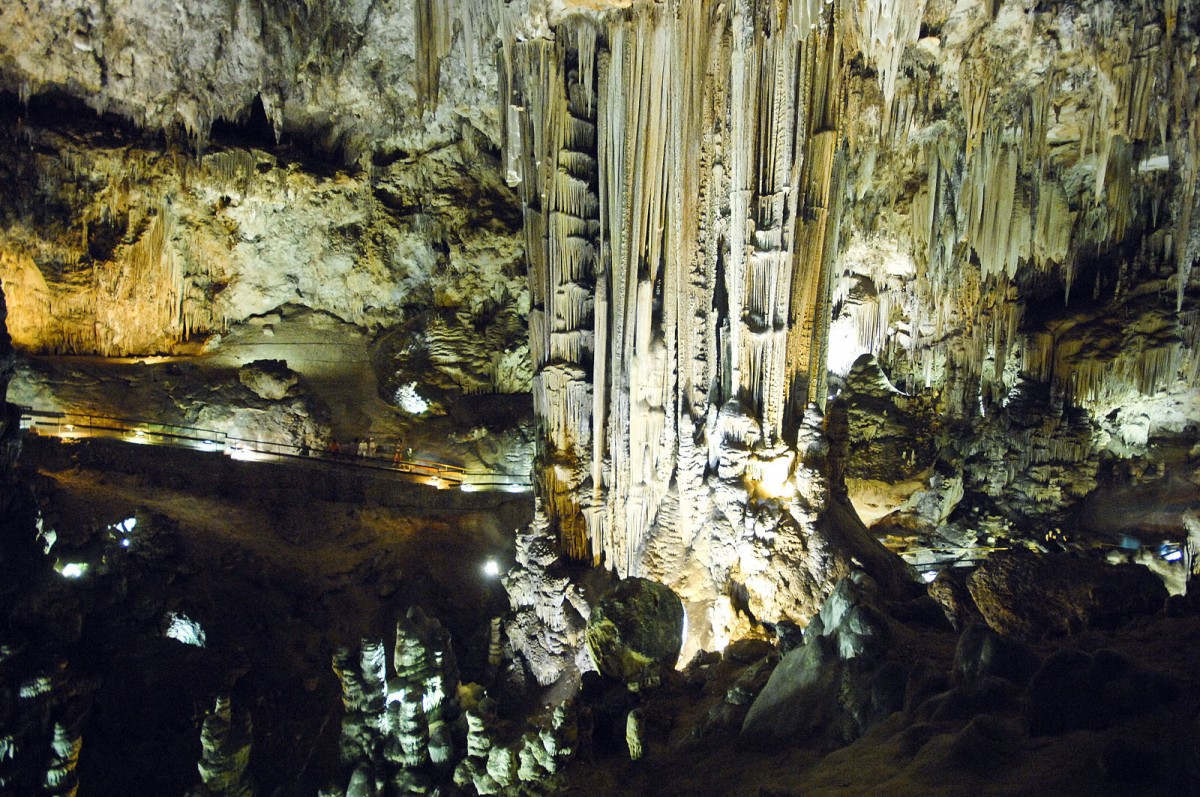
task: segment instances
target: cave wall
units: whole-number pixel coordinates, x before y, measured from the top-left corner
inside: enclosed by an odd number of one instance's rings
[[[679,503],[667,526],[679,528],[686,548],[705,518],[694,503],[710,458],[718,457],[717,413],[736,417],[726,435],[780,456],[806,404],[822,400],[822,324],[814,323],[826,291],[826,210],[833,172],[832,129],[836,127],[841,51],[836,29],[809,34],[808,6],[800,3],[784,14],[766,4],[742,3],[719,9],[692,5],[649,5],[598,26],[587,19],[563,22],[554,41],[525,42],[516,51],[509,146],[520,146],[533,308],[530,321],[536,403],[545,427],[545,490],[547,510],[569,556],[605,562],[622,574],[636,574],[665,502]]]
[[[131,355],[168,351],[182,341],[223,332],[231,325],[293,303],[327,313],[349,323],[378,330],[429,312],[445,317],[440,332],[463,349],[473,322],[498,313],[523,317],[526,303],[517,201],[499,178],[497,162],[462,141],[365,169],[316,164],[255,147],[213,147],[201,157],[121,135],[76,137],[75,130],[37,126],[17,119],[6,131],[12,144],[0,157],[10,190],[0,204],[0,276],[10,290],[10,329],[18,346],[38,352]],[[525,389],[526,374],[507,389]],[[504,342],[519,349],[521,340]]]
[[[929,1],[890,4],[899,15],[922,19],[920,28],[886,38],[863,17],[858,34],[867,65],[849,82],[846,142],[849,164],[845,193],[847,241],[839,276],[868,278],[867,301],[859,305],[854,348],[882,353],[904,382],[946,387],[948,409],[965,414],[1004,396],[1023,375],[1051,385],[1073,403],[1110,409],[1126,399],[1195,385],[1197,366],[1194,262],[1200,254],[1200,231],[1195,212],[1197,175],[1197,9],[1190,3],[957,4]],[[849,279],[842,298],[853,305]]]
[[[957,4],[933,1],[861,5],[922,22],[893,36],[862,14],[854,38],[863,58],[848,80],[843,242],[833,282],[830,370],[843,373],[862,352],[875,353],[897,386],[931,400],[947,423],[940,430],[938,470],[923,495],[948,497],[947,485],[994,505],[991,521],[1039,536],[1068,522],[1078,501],[1105,483],[1104,474],[1130,458],[1149,458],[1161,472],[1164,449],[1192,445],[1200,419],[1197,391],[1197,247],[1196,186],[1198,9],[1194,3],[1134,4],[1104,2]]]
[[[520,17],[501,13],[504,4],[490,0],[275,2],[268,0],[230,0],[168,5],[140,0],[61,2],[57,0],[17,0],[0,12],[0,88],[25,98],[57,92],[82,99],[95,111],[114,113],[147,130],[172,130],[202,150],[215,121],[246,119],[257,99],[277,136],[305,138],[327,153],[344,155],[348,162],[380,149],[417,151],[458,138],[463,123],[497,137],[494,47],[500,26]]]
[[[180,351],[181,342],[203,342],[242,322],[294,304],[375,332],[398,327],[427,354],[442,384],[465,393],[528,391],[530,375],[525,329],[528,298],[522,259],[519,200],[502,178],[493,101],[499,52],[494,3],[441,4],[214,4],[166,12],[149,4],[19,4],[4,8],[0,40],[0,91],[5,91],[0,172],[8,189],[0,201],[0,277],[8,288],[10,329],[19,348],[44,353],[135,355]]]

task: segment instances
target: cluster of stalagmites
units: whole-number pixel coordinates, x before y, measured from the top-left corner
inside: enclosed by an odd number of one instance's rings
[[[346,785],[330,785],[321,794],[354,797],[439,793],[450,782],[479,794],[495,794],[523,783],[528,790],[546,782],[574,752],[573,715],[569,706],[558,706],[543,728],[516,735],[496,718],[494,704],[479,684],[462,685],[447,630],[414,606],[397,624],[391,659],[383,641],[366,640],[358,650],[342,649],[334,657],[334,669],[342,683],[344,710],[340,747],[342,760],[350,773]]]
[[[560,553],[548,531],[544,513],[538,511],[532,524],[516,533],[515,567],[505,576],[504,584],[513,611],[506,625],[506,635],[512,651],[519,653],[511,665],[521,677],[526,671],[535,683],[547,687],[573,668],[581,670],[590,669],[584,645],[585,625],[592,611],[581,589],[569,578]]]
[[[97,682],[72,665],[68,652],[79,636],[81,621],[73,614],[78,608],[69,596],[49,594],[39,580],[58,577],[50,571],[50,560],[44,556],[35,534],[40,523],[27,491],[2,474],[0,535],[4,541],[0,570],[6,583],[0,596],[10,608],[5,615],[5,631],[0,637],[0,793],[73,796],[79,788],[77,766],[82,744],[82,729]]]
[[[576,752],[577,734],[573,704],[563,703],[554,708],[545,727],[520,734],[515,740],[506,741],[506,734],[498,732],[502,726],[496,717],[490,700],[476,684],[464,688],[464,714],[467,725],[466,755],[454,771],[454,782],[461,788],[472,789],[480,795],[508,793],[514,787],[521,786],[525,793],[535,793],[542,789],[553,792],[552,779]]]
[[[72,797],[78,792],[79,782],[76,770],[82,745],[80,729],[84,714],[79,707],[93,685],[86,682],[73,683],[68,675],[65,662],[39,674],[19,675],[31,662],[6,643],[0,646],[0,697],[4,704],[0,716],[0,792],[8,794],[52,795],[56,797]]]
[[[246,773],[251,753],[252,725],[249,711],[235,709],[229,695],[221,695],[216,698],[213,708],[206,715],[201,725],[201,757],[197,765],[202,783],[188,793],[188,797],[253,797],[255,790]]]

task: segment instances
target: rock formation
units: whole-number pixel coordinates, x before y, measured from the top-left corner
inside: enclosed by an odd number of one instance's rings
[[[806,631],[804,644],[782,658],[747,713],[740,736],[746,744],[778,745],[801,737],[813,743],[829,739],[836,747],[859,737],[872,723],[903,707],[907,673],[901,666],[887,663],[888,651],[895,645],[893,625],[878,603],[880,596],[877,586],[859,570],[840,581]]]
[[[744,591],[774,621],[816,609],[792,597],[781,571],[804,565],[790,536],[811,537],[823,480],[796,452],[796,433],[809,403],[824,403],[824,322],[836,223],[830,223],[843,58],[841,33],[821,4],[743,3],[714,7],[683,3],[649,4],[602,18],[568,17],[557,26],[555,38],[514,44],[505,140],[523,187],[531,285],[530,327],[535,406],[545,428],[540,463],[541,492],[549,529],[569,558],[605,565],[620,575],[664,579],[693,605],[693,632],[708,645],[729,635],[733,612],[727,595]],[[766,596],[777,589],[790,594],[772,606]],[[830,586],[818,576],[813,592]]]
[[[685,614],[679,598],[668,588],[655,582],[633,577],[620,581],[602,595],[591,613],[586,634],[587,644],[598,671],[603,675],[626,683],[633,688],[658,682],[663,671],[676,665],[683,642]]]
[[[514,740],[506,740],[501,732],[502,725],[496,718],[492,701],[473,685],[464,690],[464,711],[468,727],[466,756],[455,770],[454,782],[461,787],[474,789],[480,795],[509,793],[554,794],[557,781],[557,774],[576,753],[577,733],[573,705],[565,702],[556,706],[541,728],[526,731]]]
[[[341,757],[350,773],[348,785],[325,793],[353,796],[388,793],[411,794],[427,793],[452,770],[462,751],[456,748],[456,725],[459,720],[459,673],[447,632],[436,619],[429,618],[416,606],[397,622],[394,647],[390,662],[383,642],[366,640],[358,651],[340,650],[334,660],[334,668],[342,683],[345,712],[342,724]]]
[[[436,619],[429,618],[417,607],[397,623],[396,640],[390,666],[383,642],[366,640],[358,651],[342,649],[334,657],[334,669],[342,683],[345,712],[342,723],[341,756],[349,775],[348,786],[330,785],[321,794],[351,797],[390,794],[439,794],[451,781],[480,795],[508,793],[519,785],[523,793],[553,793],[554,776],[575,751],[576,730],[570,704],[558,704],[542,726],[517,735],[495,715],[495,703],[478,684],[461,685],[448,634]]]
[[[271,400],[283,399],[287,394],[299,381],[298,375],[288,367],[286,361],[278,360],[256,360],[243,366],[238,373],[239,381],[248,389],[260,398]]]
[[[201,725],[201,759],[198,765],[202,784],[189,793],[189,797],[251,797],[256,792],[247,779],[245,773],[251,753],[251,719],[248,712],[234,712],[230,697],[220,695]]]

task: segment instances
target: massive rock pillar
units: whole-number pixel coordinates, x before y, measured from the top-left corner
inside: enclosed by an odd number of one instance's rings
[[[845,67],[836,6],[821,2],[644,2],[604,18],[566,17],[553,29],[554,38],[513,43],[506,137],[513,178],[523,184],[532,305],[530,323],[536,409],[542,425],[539,487],[545,527],[569,558],[671,583],[717,642],[732,621],[734,603],[760,620],[803,619],[835,570],[836,555],[811,542],[815,513],[824,502],[824,485],[811,456],[805,465],[795,443],[806,408],[823,402],[830,265],[836,248],[839,121]]]

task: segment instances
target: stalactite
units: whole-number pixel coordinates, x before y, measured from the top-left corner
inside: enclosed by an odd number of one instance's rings
[[[414,9],[416,34],[414,38],[417,48],[414,56],[417,66],[416,89],[418,105],[422,112],[437,107],[441,73],[441,62],[449,54],[453,33],[451,26],[452,16],[458,5],[457,0],[415,0]]]
[[[824,323],[837,230],[836,181],[842,52],[829,3],[740,0],[726,5],[671,1],[609,14],[604,28],[571,16],[558,25],[555,41],[513,42],[508,144],[522,148],[517,171],[524,187],[533,309],[530,322],[537,402],[545,433],[543,506],[569,555],[603,562],[623,574],[639,573],[651,538],[668,525],[691,537],[701,522],[699,497],[676,493],[676,482],[702,480],[706,461],[693,444],[718,409],[732,400],[761,418],[765,446],[783,442],[808,403],[823,395]]]
[[[1192,348],[1143,331],[1120,339],[1133,350],[1145,352],[1145,368],[1108,351],[1109,344],[1076,345],[1084,330],[1019,332],[1029,321],[1015,287],[1045,280],[1022,270],[1033,267],[1059,283],[1063,318],[1076,312],[1079,275],[1087,273],[1086,293],[1092,303],[1123,302],[1135,281],[1163,279],[1160,261],[1175,292],[1175,311],[1185,310],[1192,265],[1200,254],[1195,208],[1198,87],[1193,30],[1181,26],[1179,9],[1095,4],[1068,26],[1053,9],[1025,9],[1023,18],[953,18],[953,33],[920,44],[924,51],[955,64],[897,75],[894,92],[887,87],[894,51],[883,46],[872,15],[887,3],[868,0],[848,6],[857,45],[877,75],[864,77],[883,97],[860,85],[848,96],[857,109],[845,136],[852,154],[848,211],[860,228],[871,229],[876,209],[893,205],[904,209],[918,274],[895,293],[899,317],[907,316],[908,339],[889,338],[898,330],[859,315],[860,346],[883,353],[916,381],[941,382],[949,373],[980,382],[983,393],[1002,398],[1019,368],[1052,382],[1063,394],[1083,403],[1113,401],[1125,391],[1161,393],[1187,372]],[[1049,52],[1030,45],[1051,30],[1064,39]],[[894,186],[913,177],[921,181],[909,204]],[[1179,318],[1167,321],[1176,339],[1185,339]],[[1007,61],[991,48],[1013,48],[1017,60]],[[1092,338],[1120,337],[1108,329],[1091,329]],[[1022,61],[1035,51],[1042,58],[1033,69]],[[971,412],[974,396],[955,411]]]
[[[927,0],[864,0],[860,3],[854,3],[850,5],[858,16],[858,23],[863,39],[859,44],[877,66],[886,109],[890,111],[896,92],[900,63],[906,47],[917,40]]]

